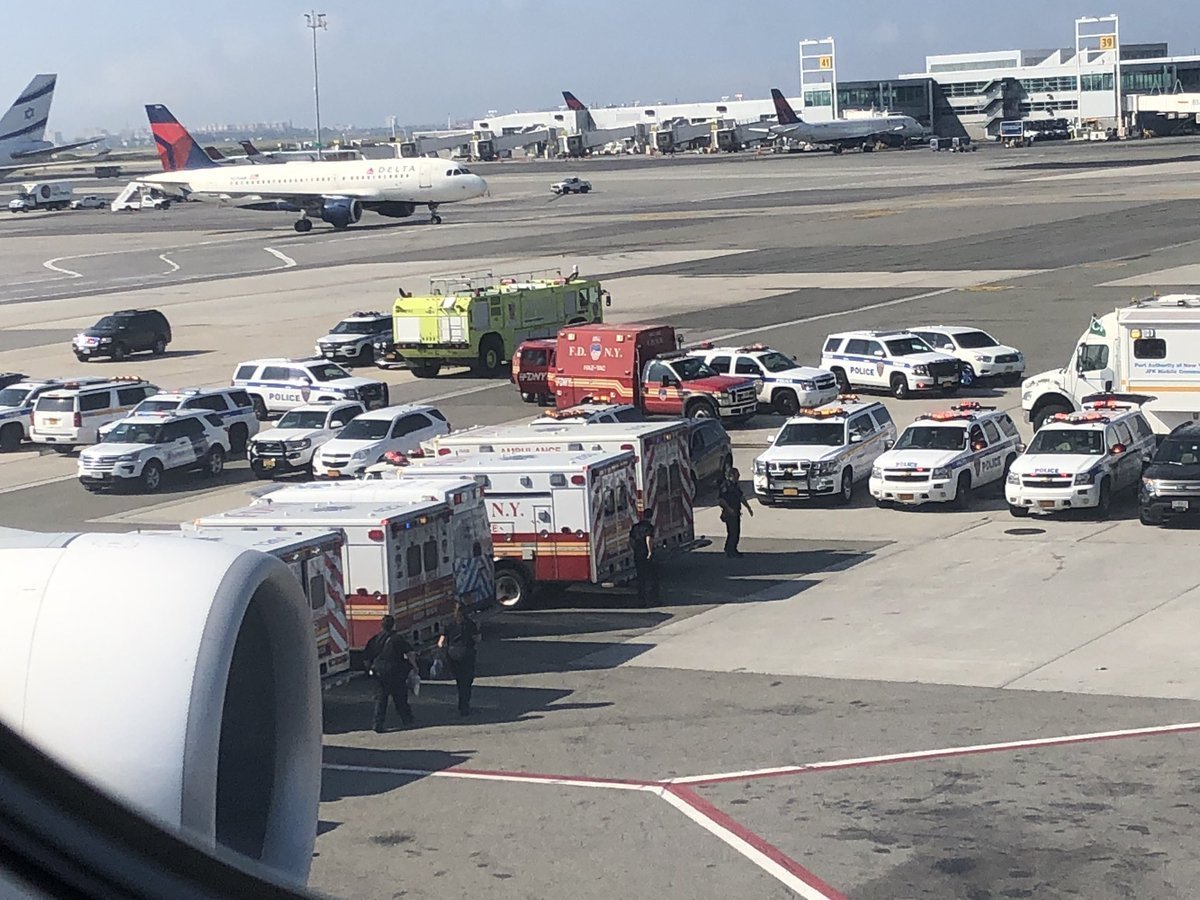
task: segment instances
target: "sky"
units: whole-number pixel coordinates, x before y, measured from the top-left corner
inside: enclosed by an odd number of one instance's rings
[[[848,0],[842,2],[674,0],[402,0],[331,0],[315,9],[326,14],[328,29],[318,33],[322,122],[384,127],[392,114],[401,125],[467,120],[495,112],[556,108],[566,88],[589,104],[697,101],[729,96],[765,97],[774,84],[792,96],[798,89],[797,41],[835,36],[839,80],[882,78],[924,70],[925,54],[1073,46],[1076,16],[1119,14],[1122,43],[1168,40],[1172,54],[1193,54],[1200,45],[1200,19],[1191,3],[1178,0],[995,0],[983,3],[942,0]],[[305,26],[306,7],[287,2],[121,0],[117,5],[64,0],[56,3],[17,3],[6,17],[8,40],[0,60],[0,110],[38,73],[60,74],[49,127],[70,136],[90,128],[118,129],[144,126],[144,103],[165,103],[186,124],[288,121],[309,126],[313,118],[312,34]]]

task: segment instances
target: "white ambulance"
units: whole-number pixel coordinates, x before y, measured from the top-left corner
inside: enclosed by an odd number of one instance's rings
[[[396,629],[418,649],[430,647],[449,624],[456,601],[449,534],[450,511],[442,502],[392,503],[335,503],[265,504],[238,509],[196,520],[194,529],[272,530],[283,532],[310,529],[340,529],[347,538],[342,551],[351,652],[357,655],[380,629],[380,620],[385,613],[396,617]]]
[[[402,477],[440,478],[467,473],[483,484],[496,561],[496,601],[510,610],[530,605],[535,586],[556,583],[608,584],[628,581],[633,575],[633,560],[628,534],[638,516],[636,497],[636,461],[632,452],[567,452],[512,454],[445,455],[413,461]]]

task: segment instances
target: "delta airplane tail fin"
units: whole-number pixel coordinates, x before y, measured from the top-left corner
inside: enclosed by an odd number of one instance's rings
[[[262,155],[260,151],[254,146],[250,140],[241,140],[239,143],[248,158],[258,157]]]
[[[152,104],[145,107],[157,149],[164,171],[171,172],[183,169],[190,169],[216,167],[218,164],[208,156],[187,131],[170,112],[165,105]]]
[[[771,88],[771,94],[777,116],[778,123],[781,125],[793,125],[801,123],[801,119],[795,112],[780,90],[776,88]]]
[[[56,74],[40,74],[35,76],[0,119],[0,141],[15,141],[22,144],[43,141],[56,83]]]
[[[595,122],[588,108],[569,91],[563,91],[562,95],[566,104],[568,109],[575,112],[582,112],[586,113],[586,117],[585,128],[592,131],[597,130]]]

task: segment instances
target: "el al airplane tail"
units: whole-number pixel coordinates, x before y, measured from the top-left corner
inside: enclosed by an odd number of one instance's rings
[[[585,129],[591,131],[597,130],[595,122],[591,115],[590,110],[569,91],[563,91],[562,95],[569,110],[577,112],[581,111],[586,113]]]
[[[802,120],[795,112],[780,90],[776,88],[771,88],[771,94],[777,116],[778,123],[781,125],[792,125],[801,124]]]
[[[170,112],[165,105],[152,104],[145,107],[160,160],[165,171],[170,172],[186,169],[217,167],[218,163],[212,160]]]
[[[18,144],[29,144],[43,141],[56,83],[56,74],[38,74],[34,78],[0,119],[0,142],[10,142]]]

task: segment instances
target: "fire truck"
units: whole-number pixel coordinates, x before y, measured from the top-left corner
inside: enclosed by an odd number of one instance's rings
[[[553,377],[557,344],[555,339],[531,339],[520,344],[513,356],[510,371],[511,381],[517,388],[524,402],[539,403],[554,403],[554,382]]]
[[[689,457],[689,428],[686,422],[675,421],[602,424],[566,424],[559,426],[490,426],[467,429],[431,439],[422,446],[428,456],[459,454],[526,454],[599,452],[616,453],[632,451],[636,460],[637,511],[639,515],[647,505],[653,510],[657,545],[666,551],[683,551],[697,547],[694,526],[694,501],[696,488]]]
[[[635,573],[628,534],[637,517],[636,488],[636,462],[632,451],[567,453],[448,455],[414,460],[401,477],[440,477],[469,474],[483,484],[496,561],[496,602],[510,610],[529,606],[536,588],[572,584],[610,584],[628,581]]]
[[[346,535],[342,550],[350,649],[356,663],[368,640],[380,630],[380,620],[385,613],[396,617],[396,631],[404,635],[418,650],[429,649],[450,622],[456,599],[450,544],[450,512],[444,503],[423,501],[407,503],[355,503],[259,504],[196,520],[196,528],[287,532],[304,529],[339,529]]]
[[[568,327],[559,331],[554,372],[556,406],[563,408],[586,402],[629,403],[638,406],[645,414],[694,418],[705,417],[737,422],[748,421],[757,410],[757,386],[754,380],[717,374],[700,359],[677,348],[679,341],[672,325],[596,325]]]
[[[557,271],[497,277],[490,273],[455,275],[432,279],[428,296],[401,295],[394,303],[392,341],[376,345],[376,362],[385,365],[403,360],[417,378],[435,377],[444,365],[471,366],[482,375],[497,375],[520,342],[532,338],[553,337],[563,325],[599,322],[610,299],[598,281],[579,278],[576,272],[566,277]]]
[[[343,576],[342,551],[345,538],[339,529],[295,529],[283,532],[268,529],[186,528],[176,533],[182,537],[227,542],[274,556],[289,567],[302,587],[310,603],[318,652],[319,671],[324,689],[344,682],[350,673],[349,632]]]
[[[442,479],[424,478],[403,478],[404,468],[386,462],[370,467],[363,480],[300,483],[271,491],[257,498],[253,505],[302,503],[357,503],[444,502],[451,511],[451,546],[457,598],[472,614],[484,613],[495,607],[495,584],[492,539],[484,503],[483,488],[474,478],[464,475]]]

